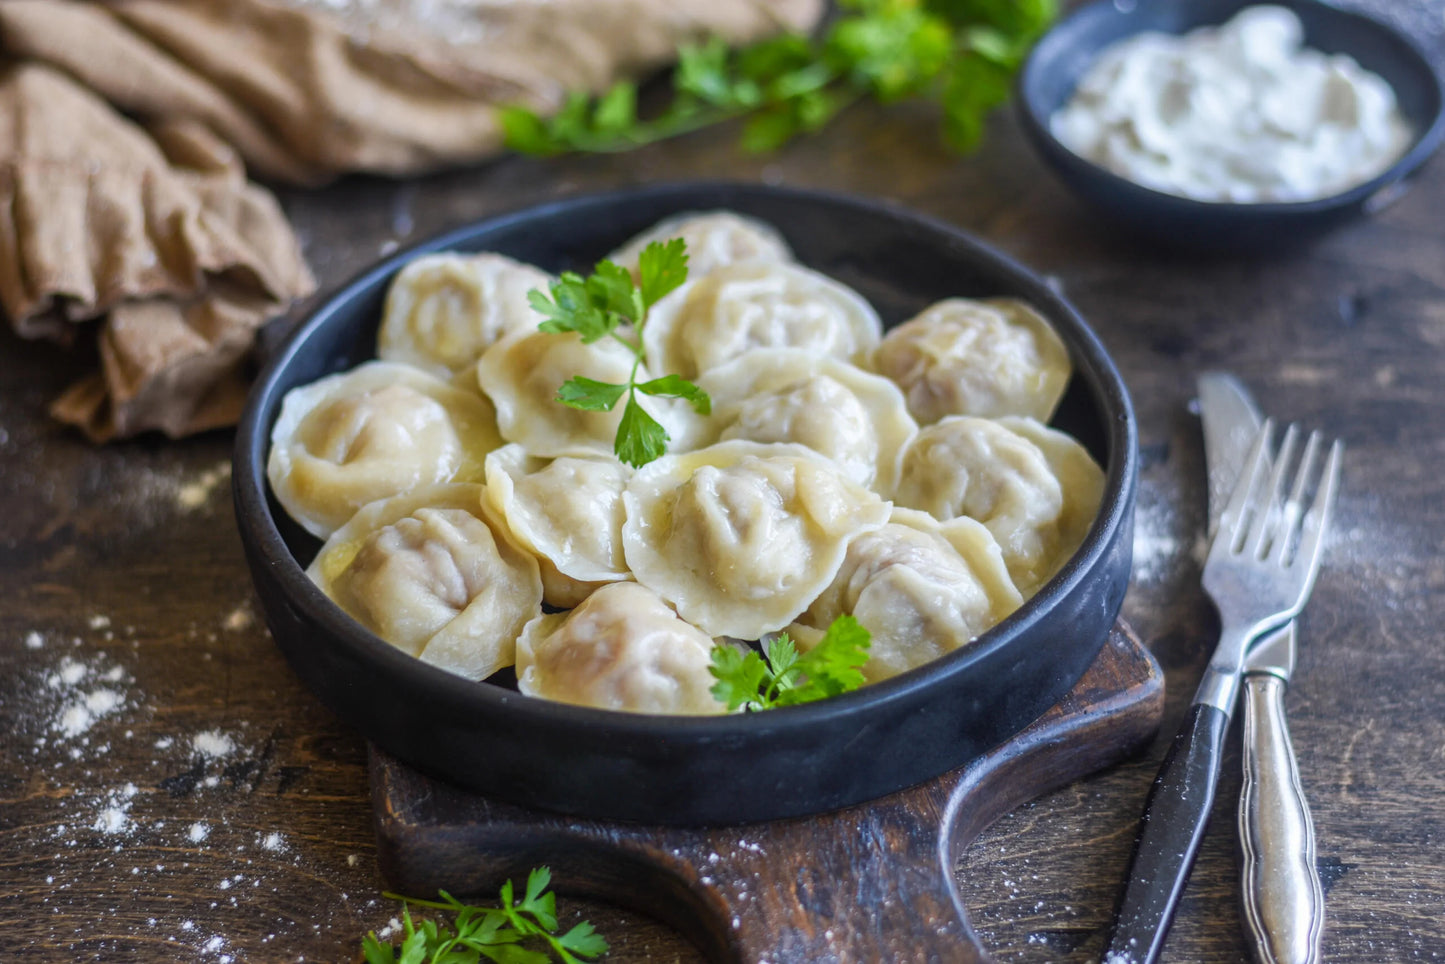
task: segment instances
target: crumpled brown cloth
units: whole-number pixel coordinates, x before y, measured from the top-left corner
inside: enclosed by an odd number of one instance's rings
[[[571,89],[599,90],[618,78],[666,63],[680,43],[715,36],[742,43],[786,28],[807,29],[822,15],[825,0],[109,0],[0,0],[0,128],[0,304],[22,336],[71,340],[77,322],[100,317],[101,372],[70,389],[51,411],[100,440],[156,428],[174,436],[234,422],[246,392],[242,367],[260,324],[315,287],[294,236],[272,195],[246,180],[242,162],[265,178],[311,186],[350,171],[403,175],[476,160],[501,149],[495,105],[522,102],[544,111],[558,106]]]
[[[234,146],[256,174],[297,184],[317,184],[346,171],[410,174],[478,159],[499,151],[502,137],[493,106],[522,102],[541,110],[556,108],[571,89],[599,90],[621,77],[670,61],[680,43],[715,36],[742,43],[786,28],[807,29],[821,16],[825,0],[114,0],[108,3],[79,3],[72,0],[0,0],[0,36],[7,54],[50,63],[77,78],[124,111],[145,119],[192,119]]]
[[[260,325],[315,285],[283,213],[270,193],[247,182],[235,153],[205,129],[183,121],[166,126],[154,138],[73,80],[45,66],[25,62],[0,72],[0,303],[21,335],[67,341],[74,337],[74,323],[109,314],[101,332],[102,373],[60,398],[53,412],[100,440],[156,427],[175,436],[235,419],[239,397],[216,388],[239,367]]]

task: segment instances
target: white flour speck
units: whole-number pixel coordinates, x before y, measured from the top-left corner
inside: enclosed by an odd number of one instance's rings
[[[154,745],[156,749],[163,750],[169,749],[173,745],[174,741],[172,737],[164,737],[157,740]]]
[[[218,730],[209,730],[195,735],[192,739],[191,743],[193,751],[209,759],[215,759],[227,756],[236,750],[235,744],[231,737]]]
[[[266,835],[262,841],[263,848],[269,851],[280,851],[285,849],[285,841],[283,836],[277,832],[273,832]]]
[[[129,812],[132,801],[138,791],[134,784],[128,783],[123,787],[109,794],[105,801],[105,805],[98,815],[91,829],[110,835],[125,834],[132,828]]]
[[[88,621],[89,627],[94,630],[101,630],[109,628],[111,624],[111,620],[108,616],[101,614],[91,615]]]
[[[24,641],[27,648],[31,650],[37,650],[44,647],[44,639],[38,631],[31,631],[27,633]]]
[[[210,829],[208,825],[202,822],[195,822],[188,828],[187,835],[187,839],[193,843],[199,843],[207,839],[210,834]]]

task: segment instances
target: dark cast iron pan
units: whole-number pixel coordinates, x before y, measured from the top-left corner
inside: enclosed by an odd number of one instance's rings
[[[682,184],[568,198],[496,217],[447,233],[389,257],[353,280],[323,304],[276,353],[256,383],[237,434],[233,486],[240,535],[268,625],[297,674],[327,705],[379,747],[422,771],[509,803],[586,816],[671,825],[713,825],[774,819],[829,810],[876,798],[960,767],[1024,728],[1069,691],[1098,656],[1121,605],[1130,572],[1136,473],[1136,426],[1126,388],[1102,345],[1073,308],[1033,274],[956,228],[884,202],[762,185]],[[320,544],[289,521],[269,493],[264,473],[270,432],[286,391],[371,358],[388,281],[411,257],[434,250],[494,250],[553,271],[587,268],[626,239],[674,212],[727,208],[771,223],[781,231],[802,262],[855,288],[873,303],[889,327],[945,296],[1015,296],[1031,302],[1052,322],[1071,352],[1075,373],[1053,424],[1077,437],[1105,468],[1107,483],[1099,515],[1077,555],[1031,601],[968,648],[880,684],[829,701],[749,715],[695,719],[624,714],[530,699],[502,685],[466,681],[408,656],[368,632],[325,598],[303,573]]]

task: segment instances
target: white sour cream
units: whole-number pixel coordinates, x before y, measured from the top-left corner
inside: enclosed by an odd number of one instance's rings
[[[1233,202],[1292,202],[1331,196],[1375,177],[1402,155],[1413,139],[1389,83],[1349,58],[1302,47],[1302,25],[1294,13],[1277,5],[1248,7],[1221,27],[1199,29],[1181,37],[1148,31],[1108,47],[1085,73],[1068,103],[1050,118],[1052,134],[1074,152],[1130,180],[1153,189],[1198,200]]]

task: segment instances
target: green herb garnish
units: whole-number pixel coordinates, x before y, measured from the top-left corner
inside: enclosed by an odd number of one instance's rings
[[[586,920],[559,936],[554,895],[546,891],[552,877],[547,866],[531,870],[523,898],[515,902],[512,881],[506,881],[500,891],[498,908],[463,904],[444,891],[440,891],[441,901],[420,900],[387,893],[388,898],[403,901],[403,939],[399,948],[380,941],[372,931],[361,942],[366,964],[475,964],[483,959],[503,964],[547,964],[555,959],[566,964],[581,964],[608,951],[608,944]],[[455,919],[451,926],[426,920],[416,925],[409,912],[410,905],[451,912]],[[550,952],[523,947],[523,942],[546,946]]]
[[[987,112],[1008,99],[1013,77],[1029,48],[1056,15],[1056,0],[839,0],[840,12],[816,38],[790,32],[734,51],[720,40],[680,47],[668,104],[647,119],[639,117],[636,85],[624,80],[597,98],[574,92],[559,112],[547,119],[523,107],[508,107],[500,114],[509,148],[532,155],[624,151],[733,118],[747,116],[741,143],[749,151],[773,150],[799,134],[818,130],[850,104],[869,96],[885,104],[913,97],[932,99],[941,106],[944,139],[957,150],[971,150],[980,141]]]
[[[635,378],[646,361],[642,333],[651,307],[686,281],[688,256],[685,243],[681,238],[648,244],[639,257],[637,282],[628,270],[604,259],[589,277],[566,271],[550,286],[551,298],[534,289],[528,293],[529,304],[547,319],[539,324],[540,331],[551,333],[576,332],[587,345],[609,337],[631,350],[634,359],[628,382],[620,385],[575,375],[559,386],[555,401],[583,411],[612,411],[625,394],[627,398],[613,447],[618,459],[637,468],[663,455],[670,435],[637,401],[636,394],[685,399],[702,416],[710,412],[710,398],[700,387],[677,375],[666,375],[639,383]]]
[[[755,651],[742,652],[730,645],[720,644],[712,648],[710,672],[718,681],[709,691],[732,712],[740,707],[756,711],[826,699],[859,688],[866,680],[859,668],[867,661],[871,639],[869,632],[853,616],[844,614],[835,619],[816,646],[801,654],[786,632],[763,643],[766,660]]]

